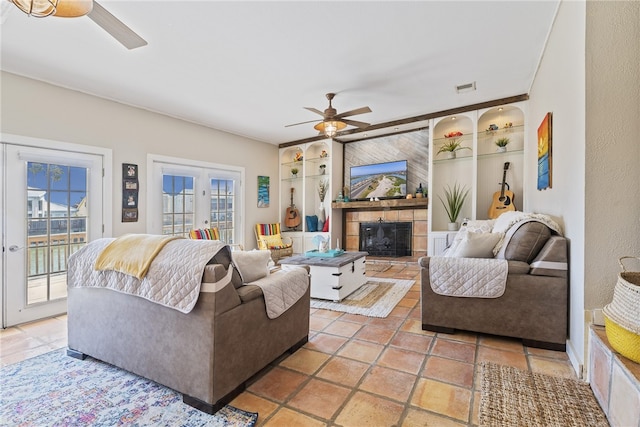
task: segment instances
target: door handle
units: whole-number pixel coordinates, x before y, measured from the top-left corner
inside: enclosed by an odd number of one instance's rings
[[[16,245],[12,245],[9,247],[9,251],[12,252],[17,252],[22,249],[23,249],[23,247],[19,247]]]

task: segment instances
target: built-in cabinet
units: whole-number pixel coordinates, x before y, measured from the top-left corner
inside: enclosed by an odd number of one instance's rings
[[[279,149],[280,151],[280,219],[283,235],[292,239],[295,253],[302,253],[319,248],[314,241],[314,237],[319,235],[330,239],[330,248],[336,248],[336,239],[340,239],[342,227],[342,216],[340,210],[331,208],[331,203],[341,190],[343,156],[342,145],[329,139]],[[307,217],[315,216],[320,220],[329,221],[327,232],[318,227],[314,230],[307,222]],[[293,224],[291,217],[291,209],[288,214],[286,209],[292,206],[292,201],[298,212],[300,223],[296,228],[288,228],[286,223]],[[321,188],[325,188],[324,201],[320,199]]]
[[[488,219],[494,193],[501,192],[505,163],[509,163],[505,181],[515,196],[513,202],[517,210],[526,210],[523,194],[524,182],[525,136],[525,103],[517,103],[487,109],[467,112],[431,120],[430,126],[432,130],[430,134],[431,160],[429,187],[429,255],[438,255],[446,246],[446,240],[449,233],[449,219],[440,198],[445,199],[444,189],[448,186],[452,189],[456,184],[470,190],[458,220],[459,223],[466,219]],[[447,152],[439,152],[442,146],[454,143],[462,147],[456,151],[454,156]],[[495,142],[502,138],[508,138],[509,142],[504,149],[499,148]]]

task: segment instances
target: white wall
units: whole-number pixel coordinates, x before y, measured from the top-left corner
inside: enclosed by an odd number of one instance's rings
[[[585,275],[586,282],[585,309],[600,308],[611,301],[615,282],[619,271],[618,258],[627,255],[640,256],[640,1],[619,2],[587,1],[586,66],[586,194]],[[636,263],[633,267],[637,270],[640,264]]]
[[[278,147],[274,145],[255,141],[187,122],[8,73],[2,71],[1,116],[1,131],[5,133],[108,148],[113,150],[113,235],[118,236],[127,233],[146,233],[146,217],[149,213],[146,207],[147,175],[147,153],[245,167],[245,214],[244,243],[246,248],[255,248],[254,224],[258,222],[274,222],[278,220],[279,181],[278,176]],[[138,223],[121,223],[121,163],[133,163],[139,165],[140,189]],[[271,176],[271,204],[269,208],[257,208],[257,175]]]
[[[627,254],[640,255],[640,127],[640,88],[639,2],[566,1],[561,3],[536,77],[530,92],[529,140],[535,154],[537,127],[547,112],[553,112],[553,189],[538,192],[531,184],[526,193],[531,210],[561,217],[565,232],[570,242],[570,326],[568,351],[576,369],[585,363],[587,347],[586,338],[593,308],[600,308],[610,301],[618,272],[617,258]],[[528,160],[527,182],[536,183],[535,159]]]

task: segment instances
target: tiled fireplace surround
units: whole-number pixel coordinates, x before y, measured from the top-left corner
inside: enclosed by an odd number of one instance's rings
[[[427,209],[423,208],[409,209],[394,209],[388,208],[377,210],[348,210],[345,214],[345,219],[344,223],[346,236],[345,249],[348,251],[358,251],[359,245],[359,224],[362,222],[376,222],[381,219],[386,222],[412,222],[412,257],[423,256],[427,254]]]

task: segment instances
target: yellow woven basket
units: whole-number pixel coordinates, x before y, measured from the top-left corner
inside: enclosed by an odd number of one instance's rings
[[[627,330],[605,315],[605,328],[607,337],[612,348],[625,357],[637,363],[640,363],[640,335],[634,333]]]

